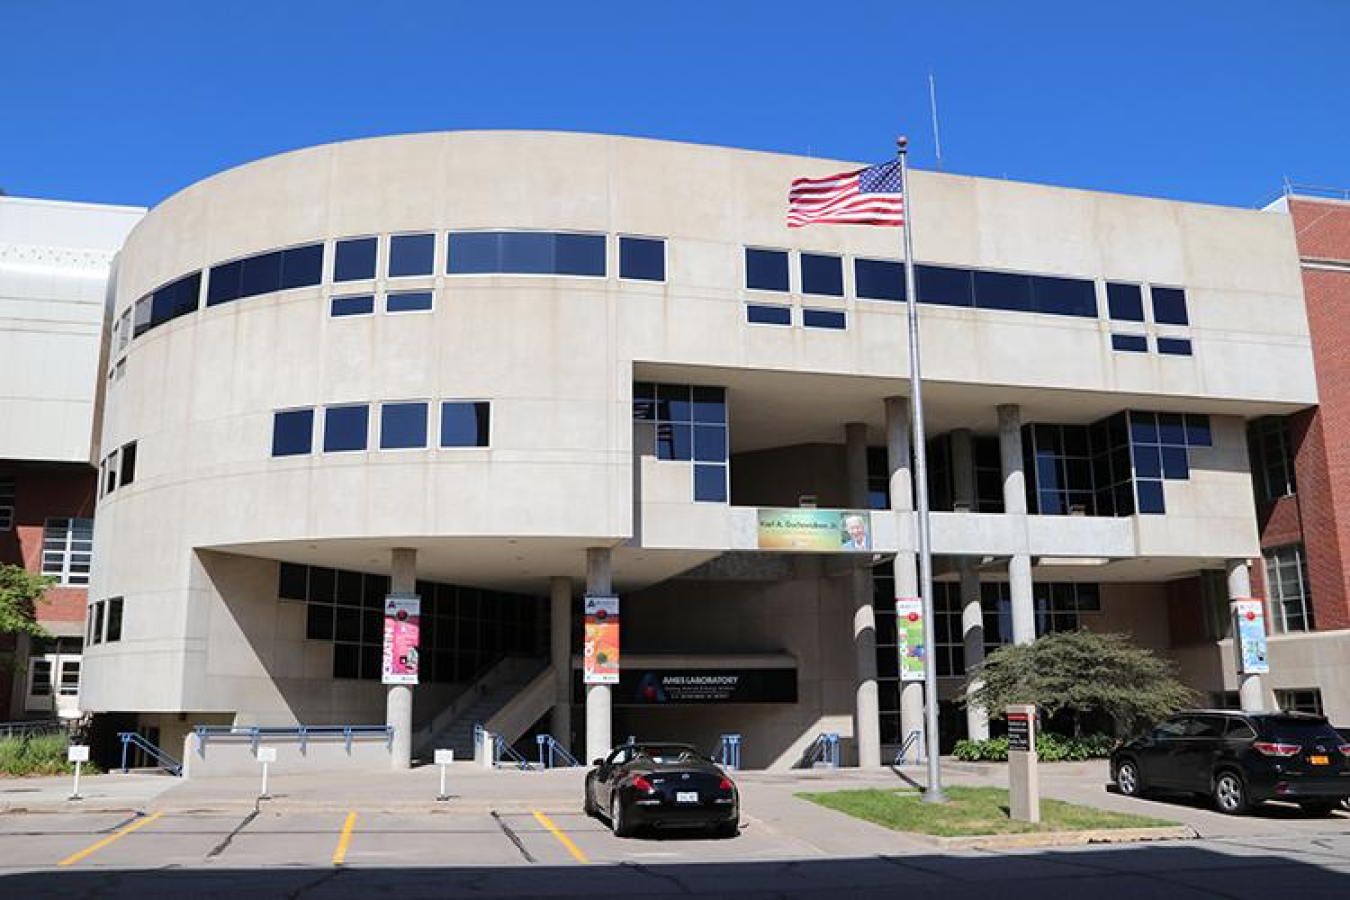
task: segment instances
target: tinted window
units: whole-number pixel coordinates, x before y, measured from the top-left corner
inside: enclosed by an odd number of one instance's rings
[[[1192,345],[1190,339],[1184,339],[1157,337],[1157,346],[1159,354],[1174,355],[1192,355]]]
[[[447,270],[450,274],[549,274],[602,277],[605,273],[605,235],[537,232],[469,232],[449,234]]]
[[[106,633],[105,642],[111,642],[120,640],[122,633],[123,605],[124,601],[120,596],[107,601]]]
[[[422,448],[427,446],[428,403],[410,402],[408,403],[386,403],[381,406],[381,422],[380,447],[386,449]]]
[[[414,235],[392,235],[390,242],[389,275],[393,277],[431,275],[434,271],[434,258],[435,236],[431,234],[418,234]]]
[[[843,286],[842,259],[836,256],[802,253],[800,258],[803,293],[843,297]]]
[[[495,232],[472,232],[448,235],[447,272],[451,274],[492,273],[500,271],[500,247],[499,234]]]
[[[1153,286],[1151,290],[1154,316],[1154,321],[1161,324],[1188,325],[1188,319],[1185,292],[1181,289]]]
[[[337,317],[373,314],[374,308],[374,295],[359,295],[358,296],[332,297],[330,305],[330,316]]]
[[[201,279],[201,273],[193,273],[154,292],[150,299],[150,319],[146,330],[178,317],[196,311],[199,302]]]
[[[1032,276],[1030,280],[1032,288],[1034,307],[1037,312],[1052,314],[1096,318],[1098,314],[1095,286],[1094,282],[1088,280],[1045,276]]]
[[[377,239],[373,237],[337,241],[333,276],[335,282],[371,279],[375,278]]]
[[[619,240],[620,258],[620,278],[654,281],[665,281],[665,241],[657,239],[621,236]]]
[[[844,311],[830,310],[807,309],[803,311],[803,327],[841,330],[846,328],[846,315]]]
[[[937,266],[915,265],[919,301],[930,304],[969,307],[975,305],[971,270]]]
[[[784,292],[789,291],[789,279],[788,256],[786,251],[745,248],[746,274],[746,285],[748,289]]]
[[[282,562],[279,566],[279,577],[278,596],[283,599],[305,600],[307,596],[308,566]]]
[[[134,482],[136,474],[137,444],[133,442],[122,447],[121,454],[121,482],[124,487]]]
[[[1147,352],[1147,340],[1145,336],[1138,335],[1111,334],[1112,349],[1117,351],[1136,352]]]
[[[409,292],[391,293],[386,296],[385,310],[390,313],[429,311],[433,309],[433,295],[431,291]]]
[[[1151,480],[1139,480],[1137,484],[1138,506],[1138,512],[1142,514],[1165,514],[1165,506],[1162,482]]]
[[[236,261],[215,266],[211,268],[208,282],[207,305],[211,306],[232,301],[240,297],[240,282],[243,266],[242,261]]]
[[[757,324],[786,325],[791,325],[791,308],[784,306],[775,306],[748,304],[746,308],[748,322]]]
[[[288,289],[321,284],[322,277],[323,255],[323,243],[286,249],[282,253],[281,289]]]
[[[606,274],[605,253],[605,235],[573,234],[559,234],[555,236],[555,265],[553,271],[563,275],[588,276],[602,277]]]
[[[312,441],[314,413],[312,409],[303,409],[277,412],[274,416],[274,427],[272,449],[272,456],[302,455],[310,453],[312,449]]]
[[[982,309],[991,309],[1021,311],[1033,311],[1033,306],[1030,276],[1024,275],[983,271],[974,271],[974,290],[975,306]]]
[[[490,404],[486,402],[444,402],[441,407],[441,422],[440,447],[489,447]]]
[[[724,425],[694,425],[693,434],[693,459],[698,461],[711,462],[725,462],[727,458],[727,430]]]
[[[1324,718],[1320,720],[1286,716],[1267,716],[1257,720],[1260,724],[1260,730],[1264,738],[1278,742],[1303,743],[1324,742],[1332,751],[1342,742],[1337,733]]]
[[[1190,721],[1189,737],[1213,739],[1223,737],[1226,723],[1224,717],[1214,716],[1199,716]]]
[[[855,259],[855,289],[857,298],[878,300],[905,301],[904,267],[902,263],[889,261]]]
[[[243,262],[240,291],[240,298],[278,291],[281,283],[282,254],[278,251],[247,258]]]
[[[1244,720],[1231,717],[1228,721],[1225,736],[1230,739],[1242,740],[1255,738],[1255,732],[1251,725]]]
[[[694,465],[694,500],[702,502],[723,502],[727,501],[726,476],[726,467],[718,465]]]
[[[1212,447],[1212,438],[1209,417],[1205,415],[1193,414],[1185,414],[1184,419],[1186,434],[1186,442],[1189,446],[1198,447]]]
[[[721,387],[693,386],[692,391],[692,405],[693,421],[700,423],[718,424],[726,422],[725,390]]]
[[[1107,283],[1107,293],[1110,319],[1122,321],[1143,322],[1144,317],[1141,286],[1131,284]]]
[[[324,433],[324,443],[323,448],[325,452],[360,451],[367,449],[369,413],[368,407],[364,405],[358,406],[330,407],[325,410]]]

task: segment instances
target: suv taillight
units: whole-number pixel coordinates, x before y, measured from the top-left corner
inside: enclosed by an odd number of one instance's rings
[[[631,785],[637,790],[649,793],[655,792],[654,786],[644,777],[639,775],[634,777]]]
[[[1339,750],[1344,756],[1350,757],[1350,743],[1344,743],[1339,746]]]
[[[1301,745],[1296,744],[1269,742],[1262,742],[1258,741],[1253,743],[1252,747],[1264,755],[1278,757],[1289,757],[1297,755],[1302,749]]]

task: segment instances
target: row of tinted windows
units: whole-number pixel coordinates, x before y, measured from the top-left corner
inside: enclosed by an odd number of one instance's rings
[[[1148,352],[1148,339],[1145,335],[1112,333],[1111,337],[1112,349],[1116,351],[1144,353]],[[1193,354],[1192,345],[1190,339],[1158,336],[1155,340],[1158,354],[1175,355],[1188,356]]]
[[[788,326],[792,325],[792,307],[783,305],[747,304],[746,309],[747,322],[754,324]],[[847,328],[847,320],[845,311],[806,308],[802,310],[802,327],[834,330],[843,330]]]
[[[1114,321],[1145,322],[1142,285],[1110,282],[1106,284],[1109,316]],[[1152,285],[1149,290],[1153,311],[1153,320],[1156,324],[1185,326],[1189,324],[1185,292],[1181,289]]]
[[[383,308],[385,313],[425,312],[432,311],[434,306],[433,291],[403,291],[384,294]],[[330,299],[330,316],[336,318],[354,316],[373,315],[377,301],[374,294],[361,295],[335,296]]]
[[[428,447],[430,403],[422,401],[381,403],[378,408],[380,424],[378,449],[419,449]],[[439,447],[489,447],[490,403],[447,401],[440,404]],[[368,449],[370,438],[370,406],[365,404],[324,407],[323,414],[322,451],[326,453],[364,451]],[[272,453],[274,457],[304,455],[313,453],[316,411],[312,408],[279,411],[274,414]]]

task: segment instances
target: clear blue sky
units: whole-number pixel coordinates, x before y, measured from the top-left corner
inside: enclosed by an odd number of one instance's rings
[[[232,0],[210,4],[193,0],[0,0],[0,186],[13,195],[151,205],[196,180],[245,161],[316,143],[387,133],[473,128],[555,129],[610,132],[851,159],[885,159],[898,132],[912,134],[915,165],[934,167],[926,73],[937,73],[945,168],[954,172],[1245,206],[1254,205],[1278,192],[1282,179],[1350,187],[1350,2],[1343,0],[1142,0],[1103,4],[1085,0],[946,0],[871,2],[573,0],[569,2]]]

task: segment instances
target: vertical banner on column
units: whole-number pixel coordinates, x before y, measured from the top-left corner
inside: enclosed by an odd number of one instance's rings
[[[922,612],[922,602],[920,598],[896,598],[895,603],[899,666],[900,677],[902,681],[923,681],[925,676],[925,661],[927,656],[924,645],[924,626]]]
[[[416,596],[389,595],[385,601],[382,666],[382,682],[387,685],[414,685],[418,683],[420,624],[420,598]]]
[[[588,596],[584,600],[583,672],[585,684],[617,684],[619,680],[620,664],[620,633],[619,598],[615,596]]]
[[[1267,656],[1267,637],[1264,616],[1264,604],[1260,599],[1248,599],[1231,600],[1231,607],[1234,620],[1235,651],[1240,672],[1244,674],[1264,674],[1270,671]]]

